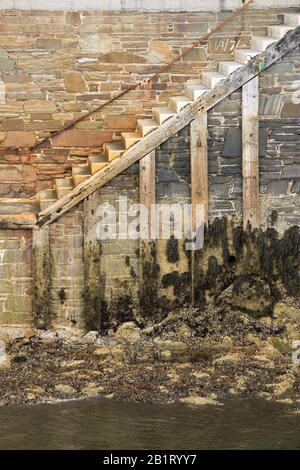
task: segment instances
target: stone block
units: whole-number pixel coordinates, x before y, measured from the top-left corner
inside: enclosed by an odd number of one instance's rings
[[[46,100],[35,100],[31,101],[25,101],[24,104],[24,109],[25,113],[55,113],[56,111],[56,106],[55,102]]]
[[[171,61],[172,57],[171,52],[171,47],[167,42],[163,41],[152,41],[149,43],[148,52],[148,61],[151,63],[163,62],[167,62]]]
[[[113,132],[107,131],[97,131],[69,130],[58,136],[53,139],[53,146],[56,147],[102,147],[104,143],[112,140],[113,136]]]
[[[62,40],[60,39],[48,39],[38,38],[36,42],[36,46],[37,48],[46,49],[60,49],[62,46]]]
[[[3,142],[1,143],[1,147],[10,148],[28,147],[34,145],[36,142],[36,137],[34,133],[33,132],[19,131],[8,131],[5,135]]]
[[[64,80],[67,92],[72,92],[79,93],[87,91],[87,86],[80,72],[66,72],[64,75]]]
[[[97,52],[102,54],[106,54],[111,52],[112,50],[112,40],[108,35],[100,34],[92,34],[94,35],[82,36],[79,39],[79,45],[82,50],[88,52]]]

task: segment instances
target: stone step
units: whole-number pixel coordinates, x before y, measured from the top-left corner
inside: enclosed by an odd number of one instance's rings
[[[252,39],[252,47],[254,50],[263,51],[269,47],[269,46],[277,41],[277,39],[273,37],[265,36],[253,36]]]
[[[105,155],[103,154],[104,155],[90,156],[88,158],[88,162],[90,170],[90,171],[92,175],[104,168],[104,167],[108,165],[108,161]]]
[[[283,37],[292,29],[294,29],[290,26],[284,25],[275,25],[273,26],[269,26],[268,28],[268,32],[269,36],[273,37],[277,39],[281,39]]]
[[[219,61],[218,68],[220,73],[226,76],[228,76],[232,73],[239,68],[243,66],[241,63],[233,61],[221,61],[220,63]]]
[[[91,176],[91,174],[90,169],[88,164],[83,164],[85,165],[77,166],[72,166],[72,174],[75,187],[76,186],[77,186]]]
[[[289,14],[284,14],[284,25],[293,26],[291,27],[296,27],[300,25],[300,13],[287,13]]]
[[[142,136],[137,132],[123,132],[121,133],[122,143],[123,145],[126,150],[128,149],[138,142],[142,139]]]
[[[45,190],[41,190],[38,194],[39,199],[40,209],[43,210],[47,208],[51,205],[57,200],[57,196],[56,191],[55,191],[52,189],[47,189]]]
[[[104,152],[107,159],[110,162],[116,158],[120,157],[125,150],[125,149],[122,144],[123,143],[118,142],[114,142],[112,143],[108,143],[104,144]]]
[[[67,177],[65,178],[61,178],[55,179],[55,186],[58,199],[59,199],[63,197],[70,192],[71,192],[74,187],[73,177]]]
[[[236,61],[242,63],[240,64],[245,64],[251,60],[254,57],[259,54],[259,51],[252,49],[236,49],[234,54],[235,58]]]
[[[172,110],[176,113],[180,112],[181,110],[193,102],[189,97],[185,96],[177,96],[175,97],[171,97],[169,101],[169,105]]]
[[[196,100],[202,96],[202,95],[208,91],[208,88],[206,87],[201,83],[195,84],[191,83],[187,83],[186,85],[185,83],[185,92],[189,98],[190,98],[195,101]]]
[[[153,108],[153,116],[155,121],[160,125],[162,124],[175,115],[174,111],[170,108],[166,107],[155,107],[157,108]]]
[[[202,73],[202,82],[204,86],[211,89],[215,87],[219,82],[226,79],[226,76],[222,74],[220,74],[216,72],[206,71],[208,72],[204,71]]]
[[[16,198],[10,199],[5,198],[0,200],[0,224],[27,225],[34,225],[36,222],[38,214],[40,209],[39,204],[39,199],[37,198],[24,199],[20,198]]]
[[[143,137],[147,135],[154,130],[158,128],[158,126],[157,122],[152,119],[139,119],[137,122],[137,132]]]

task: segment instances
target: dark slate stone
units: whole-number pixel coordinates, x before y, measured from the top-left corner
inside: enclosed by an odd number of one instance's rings
[[[223,157],[238,157],[242,155],[242,128],[228,128],[226,135],[225,142],[222,154]],[[268,138],[267,129],[263,128],[259,128],[259,156],[261,157],[265,156],[267,143]]]
[[[271,181],[267,184],[266,193],[277,195],[285,194],[287,193],[288,185],[288,181],[286,180],[273,180],[275,181]]]

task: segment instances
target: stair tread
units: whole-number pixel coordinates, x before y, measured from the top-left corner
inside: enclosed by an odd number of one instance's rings
[[[291,26],[286,25],[282,24],[284,25],[272,25],[268,27],[268,31],[272,32],[271,33],[271,35],[280,33],[280,34],[284,35],[289,31],[293,29],[293,27]]]
[[[231,68],[230,74],[231,73],[235,70],[243,66],[244,65],[239,62],[235,61],[220,61],[219,63],[219,67],[220,69],[228,67],[230,71]]]
[[[154,120],[150,118],[146,118],[144,119],[138,119],[138,124],[140,124],[144,126],[157,126],[156,120],[155,122]]]
[[[203,84],[199,83],[200,84],[187,83],[186,85],[187,89],[194,90],[201,90],[199,89],[203,90],[208,91],[207,86],[206,88]]]
[[[173,110],[176,112],[178,112],[182,110],[185,107],[194,102],[188,96],[184,95],[182,96],[180,96],[170,97],[169,101],[171,108],[173,105]]]
[[[64,178],[56,178],[55,181],[56,186],[64,188],[67,187],[72,187],[73,185],[73,181],[72,177],[68,177]]]
[[[40,200],[53,200],[57,199],[55,191],[52,189],[45,189],[47,190],[42,190],[38,193]]]
[[[89,170],[89,166],[87,164],[83,166],[73,166],[72,169],[72,173],[75,175],[86,175],[90,174]]]
[[[105,146],[106,149],[114,151],[123,150],[124,150],[124,145],[123,147],[122,143],[116,142],[112,142],[114,143],[106,143]]]
[[[14,198],[8,199],[0,199],[0,215],[9,215],[32,214],[39,214],[39,204],[37,199],[33,200],[24,199],[20,198]]]
[[[92,162],[93,163],[108,163],[106,156],[104,154],[102,155],[92,155],[88,157],[88,161]]]

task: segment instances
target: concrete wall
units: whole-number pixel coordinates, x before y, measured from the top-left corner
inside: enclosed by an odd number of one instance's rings
[[[111,11],[118,10],[143,11],[220,11],[238,8],[242,4],[241,0],[210,0],[209,3],[205,0],[136,0],[43,0],[39,0],[38,4],[36,0],[2,0],[1,5],[2,9],[11,9],[54,10],[76,11],[93,10],[104,10]],[[299,0],[256,0],[251,8],[266,8],[271,7],[275,8],[290,7],[295,7],[299,6]]]

